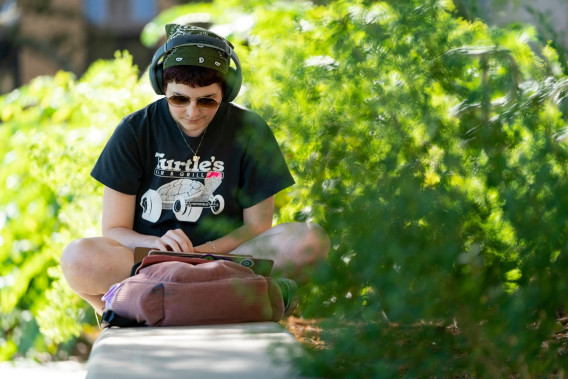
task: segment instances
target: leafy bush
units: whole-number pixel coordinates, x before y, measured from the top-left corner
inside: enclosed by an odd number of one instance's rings
[[[65,245],[75,238],[100,234],[101,188],[89,178],[89,172],[110,134],[123,116],[151,100],[150,91],[138,83],[137,68],[133,66],[131,57],[126,53],[117,55],[115,60],[96,62],[78,82],[70,73],[60,72],[54,77],[41,77],[0,99],[0,137],[3,142],[0,148],[1,169],[0,181],[6,185],[0,203],[0,222],[2,226],[0,241],[0,303],[2,318],[0,360],[10,359],[14,354],[36,357],[39,352],[57,353],[59,343],[80,335],[83,321],[94,322],[93,315],[83,301],[72,292],[63,279],[59,266],[59,258]]]
[[[303,316],[322,318],[324,350],[314,351],[302,363],[308,374],[337,377],[374,377],[443,375],[493,376],[562,374],[563,341],[553,336],[560,329],[555,312],[562,308],[567,281],[561,279],[565,267],[568,205],[563,195],[567,189],[567,151],[556,139],[565,124],[565,83],[555,51],[546,46],[536,55],[528,46],[537,40],[531,28],[508,31],[458,19],[450,1],[410,1],[398,2],[334,1],[321,5],[300,2],[240,3],[216,1],[209,5],[178,7],[179,13],[207,12],[213,24],[225,23],[236,15],[248,14],[254,22],[231,35],[244,65],[246,89],[239,100],[268,119],[284,148],[298,183],[281,202],[280,221],[313,220],[323,225],[332,237],[332,250],[327,264],[315,273],[314,285],[304,292]],[[146,31],[161,29],[153,23]]]
[[[331,1],[322,6],[306,2],[217,1],[207,4],[181,6],[156,19],[143,33],[143,41],[156,42],[164,24],[183,14],[199,12],[219,28],[229,29],[244,67],[245,87],[238,101],[263,115],[270,122],[299,184],[278,198],[278,221],[312,220],[323,225],[333,239],[329,260],[314,273],[314,282],[302,292],[302,315],[321,319],[323,349],[314,349],[297,362],[309,375],[329,377],[452,376],[564,376],[565,341],[554,336],[561,328],[556,315],[564,306],[568,202],[563,195],[567,189],[567,150],[557,139],[565,128],[566,83],[555,51],[546,45],[535,54],[528,45],[537,39],[530,28],[507,31],[455,18],[451,1],[411,0],[401,2]],[[45,344],[36,329],[40,326],[51,343],[67,339],[80,329],[76,321],[87,308],[62,284],[56,261],[62,248],[70,239],[97,233],[101,190],[87,175],[101,147],[120,118],[150,100],[148,88],[140,86],[128,56],[119,56],[115,61],[98,63],[78,82],[65,73],[38,81],[1,99],[2,137],[10,142],[1,148],[4,164],[0,175],[10,191],[0,200],[3,228],[0,248],[2,301],[4,340],[3,357]],[[34,340],[22,341],[22,335],[34,335]]]

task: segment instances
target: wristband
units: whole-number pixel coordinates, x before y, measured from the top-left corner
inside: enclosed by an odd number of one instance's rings
[[[212,250],[212,253],[216,253],[216,249],[215,244],[213,241],[208,241],[207,243],[211,246]]]

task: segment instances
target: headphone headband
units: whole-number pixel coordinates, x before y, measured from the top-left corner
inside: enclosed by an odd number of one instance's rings
[[[167,53],[175,47],[184,46],[197,45],[204,46],[216,49],[223,51],[229,55],[233,49],[233,46],[228,41],[205,35],[183,35],[175,37],[168,41],[164,45]]]
[[[207,47],[219,50],[225,53],[232,59],[235,64],[236,68],[229,67],[226,77],[226,87],[222,101],[230,102],[235,99],[239,92],[242,82],[242,75],[240,63],[238,57],[233,49],[233,45],[228,41],[205,35],[191,34],[174,37],[170,40],[165,42],[154,54],[149,70],[150,81],[153,89],[159,95],[164,95],[163,88],[163,58],[173,49],[182,46],[195,46],[195,45]]]

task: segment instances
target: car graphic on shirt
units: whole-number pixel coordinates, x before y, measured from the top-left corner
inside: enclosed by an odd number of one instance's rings
[[[225,203],[224,198],[220,195],[213,195],[213,192],[218,188],[222,181],[223,175],[221,172],[209,171],[203,183],[196,180],[184,178],[172,181],[163,185],[156,190],[149,189],[141,198],[140,205],[143,209],[142,218],[148,221],[155,223],[160,217],[163,211],[173,211],[176,217],[179,221],[190,222],[196,222],[199,218],[204,208],[210,208],[213,214],[217,215],[223,211]]]

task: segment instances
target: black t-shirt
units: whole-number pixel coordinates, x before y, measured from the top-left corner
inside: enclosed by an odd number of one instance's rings
[[[94,178],[106,186],[122,193],[136,195],[137,202],[133,229],[139,233],[160,236],[171,229],[182,228],[195,245],[221,237],[243,224],[243,209],[253,206],[294,183],[274,135],[264,120],[254,112],[226,103],[221,104],[216,114],[203,135],[194,138],[183,135],[194,152],[201,141],[197,154],[199,160],[195,161],[168,109],[167,100],[161,99],[124,118],[118,126],[102,152],[91,173]]]

